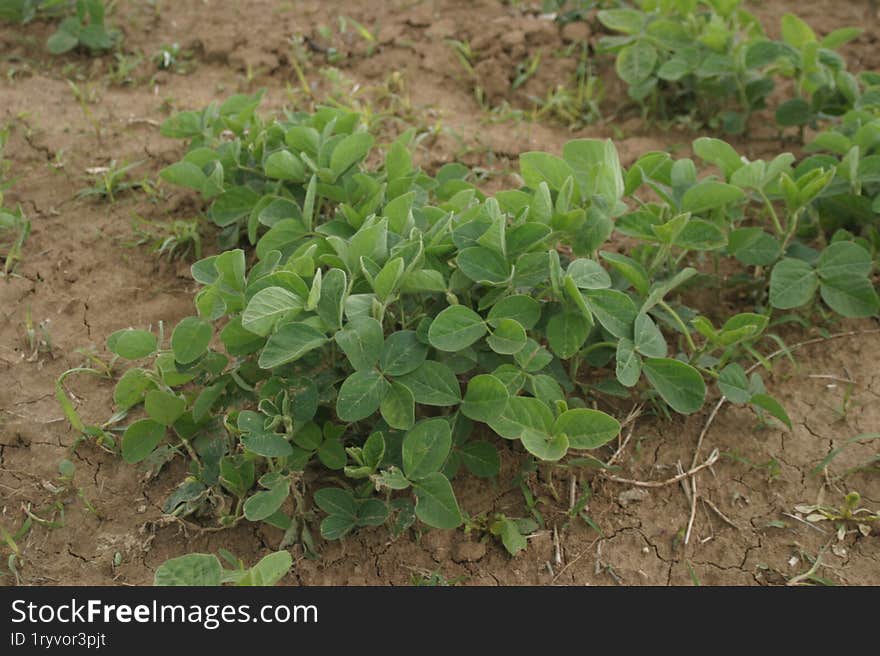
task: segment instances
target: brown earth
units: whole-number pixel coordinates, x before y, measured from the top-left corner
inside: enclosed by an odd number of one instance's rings
[[[120,2],[110,20],[124,30],[126,52],[145,55],[126,84],[111,83],[113,57],[48,56],[43,45],[52,25],[0,26],[0,125],[12,126],[6,153],[13,183],[6,202],[20,203],[34,225],[15,275],[0,282],[0,527],[15,534],[29,513],[41,519],[17,543],[16,572],[0,573],[1,584],[146,584],[161,561],[185,552],[227,549],[250,563],[279,546],[280,532],[251,525],[209,533],[162,518],[161,502],[183,473],[179,462],[153,480],[91,443],[70,451],[75,437],[54,396],[55,381],[63,371],[87,363],[87,351],[106,357],[105,337],[119,328],[170,325],[192,312],[193,283],[186,264],[167,261],[135,243],[132,216],[161,221],[195,218],[202,206],[191,195],[164,187],[159,194],[123,193],[114,204],[75,197],[90,182],[85,170],[115,162],[142,162],[133,177],[150,176],[181,156],[183,145],[161,137],[156,127],[172,109],[198,108],[234,92],[267,88],[263,111],[309,102],[293,70],[292,34],[311,53],[305,72],[316,98],[331,95],[374,111],[391,136],[408,122],[426,133],[418,157],[428,171],[454,159],[484,168],[487,190],[506,184],[520,152],[536,149],[556,152],[573,136],[613,137],[626,165],[647,149],[683,149],[697,134],[682,127],[646,125],[629,108],[606,63],[596,63],[605,80],[604,121],[573,133],[563,125],[516,120],[516,109],[527,119],[533,98],[570,81],[572,62],[553,53],[590,35],[588,26],[561,28],[516,4],[491,1],[296,2],[182,0],[171,4]],[[804,347],[763,377],[788,410],[795,427],[761,426],[751,411],[723,406],[703,441],[697,463],[718,448],[719,462],[698,475],[699,501],[689,544],[683,543],[691,508],[680,483],[654,488],[609,480],[588,471],[578,476],[593,489],[587,512],[602,533],[568,516],[571,475],[539,471],[524,478],[546,523],[517,558],[479,532],[428,531],[391,541],[384,529],[365,530],[342,542],[320,544],[321,560],[299,558],[286,582],[308,584],[410,584],[412,577],[432,572],[470,584],[747,584],[779,584],[807,570],[823,550],[818,576],[838,584],[880,584],[880,548],[876,530],[865,538],[852,529],[839,541],[828,521],[811,527],[794,508],[804,503],[840,506],[847,491],[860,491],[864,507],[880,509],[880,480],[875,469],[843,474],[875,457],[878,448],[867,441],[848,446],[824,472],[810,473],[823,458],[853,436],[880,430],[880,337],[872,321],[831,328],[858,334]],[[664,422],[642,415],[628,426],[631,435],[618,460],[620,479],[663,481],[676,475],[676,462],[688,470],[710,407],[696,416]],[[774,34],[782,13],[793,9],[823,34],[842,26],[863,26],[865,33],[843,51],[855,71],[880,66],[878,18],[874,3],[807,0],[796,3],[772,1],[752,7]],[[507,449],[499,482],[460,480],[458,498],[470,516],[498,511],[517,518],[528,514],[516,477],[520,455]],[[112,413],[112,380],[79,375],[66,380],[78,411],[87,422],[100,423]],[[189,74],[157,73],[148,60],[160,45],[175,42],[193,53]],[[488,100],[503,111],[485,112],[476,101],[474,85],[446,40],[469,41],[476,53],[475,72]],[[513,94],[506,90],[516,65],[543,49],[538,73]],[[779,151],[778,138],[759,131],[735,145],[752,157]],[[337,21],[341,12],[367,26],[377,37],[372,49],[351,30],[340,36]],[[340,52],[341,82],[325,72],[328,46]],[[77,465],[72,487],[58,480],[58,463],[68,457]],[[789,344],[815,336],[786,333]],[[5,567],[11,546],[0,547]],[[78,103],[68,78],[86,101]]]

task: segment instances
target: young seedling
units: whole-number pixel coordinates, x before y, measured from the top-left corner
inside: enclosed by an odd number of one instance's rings
[[[104,51],[112,48],[121,40],[121,33],[105,25],[105,17],[106,9],[103,0],[76,0],[76,8],[75,15],[64,19],[59,25],[58,30],[47,40],[47,48],[53,55],[59,55],[70,51],[78,47],[94,52]]]
[[[128,179],[129,172],[141,165],[141,161],[118,166],[114,160],[107,166],[89,168],[86,172],[92,177],[96,184],[93,186],[84,188],[77,193],[77,198],[89,198],[94,197],[107,200],[113,204],[120,193],[131,190],[143,189],[146,184],[142,181],[132,181]]]
[[[278,551],[264,557],[256,564],[250,568],[245,568],[242,562],[223,549],[220,555],[233,567],[226,570],[216,555],[195,553],[171,559],[163,563],[155,572],[154,585],[159,586],[220,586],[226,584],[241,586],[274,586],[288,573],[292,565],[292,557],[288,551]]]

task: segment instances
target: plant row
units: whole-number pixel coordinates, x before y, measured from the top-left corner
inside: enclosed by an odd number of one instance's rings
[[[326,539],[340,538],[358,527],[386,524],[398,536],[418,520],[432,527],[455,528],[464,520],[450,481],[462,471],[489,479],[500,472],[499,444],[542,462],[602,466],[596,450],[619,436],[620,424],[612,415],[617,399],[638,399],[666,416],[698,412],[711,391],[790,425],[785,409],[767,392],[758,373],[746,374],[775,325],[792,317],[874,317],[880,306],[873,282],[878,194],[878,122],[871,110],[855,110],[812,145],[822,151],[797,163],[791,154],[749,162],[723,141],[703,137],[692,144],[697,160],[651,151],[624,170],[612,141],[574,139],[557,155],[534,151],[520,156],[521,187],[486,196],[472,183],[467,167],[449,163],[432,176],[413,165],[411,131],[379,151],[355,114],[330,107],[266,120],[257,113],[261,93],[173,116],[162,126],[163,135],[191,142],[186,157],[161,172],[163,180],[197,192],[205,199],[223,251],[193,264],[196,314],[179,322],[169,334],[131,328],[110,335],[107,348],[122,359],[140,362],[120,377],[113,395],[119,411],[105,426],[83,426],[85,434],[155,473],[176,456],[187,461],[187,476],[164,503],[166,513],[230,526],[242,521],[267,522],[312,549],[315,522]],[[748,312],[725,311],[733,299]]]

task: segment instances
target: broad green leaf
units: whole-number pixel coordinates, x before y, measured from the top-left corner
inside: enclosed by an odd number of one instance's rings
[[[457,259],[459,270],[468,278],[476,283],[493,284],[499,284],[507,281],[510,276],[510,265],[499,253],[481,246],[467,247],[459,253]]]
[[[553,360],[553,356],[549,351],[532,339],[528,338],[525,346],[520,350],[514,354],[514,358],[518,365],[524,370],[529,373],[535,373],[542,370]]]
[[[357,163],[364,159],[372,148],[374,140],[373,136],[365,132],[359,132],[347,136],[338,143],[331,154],[330,163],[330,167],[336,177],[340,176]]]
[[[383,350],[384,338],[381,324],[371,317],[355,317],[348,323],[344,329],[336,333],[334,339],[346,355],[353,368],[357,371],[370,369],[378,362]]]
[[[258,363],[262,369],[271,369],[296,360],[308,352],[320,347],[326,343],[327,339],[325,335],[307,323],[288,323],[283,325],[269,338],[260,355]]]
[[[382,486],[392,490],[401,490],[409,488],[411,483],[397,467],[392,466],[388,470],[380,472],[378,479],[379,484]]]
[[[288,496],[290,481],[286,478],[282,478],[275,483],[270,489],[257,492],[246,500],[243,506],[244,516],[250,521],[254,522],[263,520],[275,513],[281,507]]]
[[[305,310],[310,312],[315,310],[320,300],[322,288],[322,283],[323,273],[321,269],[317,269],[313,277],[311,287],[307,296],[304,308]]]
[[[795,98],[787,100],[780,104],[775,113],[775,118],[777,123],[782,126],[799,126],[807,124],[812,117],[812,111],[809,104],[804,100],[800,98]]]
[[[323,511],[330,515],[336,515],[355,519],[358,511],[358,504],[350,491],[340,488],[336,488],[328,487],[317,490],[314,494],[314,500],[316,505]]]
[[[670,278],[666,280],[653,283],[649,293],[642,306],[642,312],[647,312],[655,306],[666,297],[669,293],[689,280],[698,273],[693,267],[685,267]]]
[[[532,189],[538,189],[542,182],[546,182],[550,189],[555,190],[561,189],[568,178],[574,176],[574,172],[570,165],[563,159],[545,152],[526,152],[519,155],[520,172],[527,186]]]
[[[347,277],[345,272],[340,269],[332,268],[322,278],[321,295],[315,310],[318,315],[331,330],[341,327],[347,286]]]
[[[492,333],[486,340],[491,349],[497,353],[505,355],[515,354],[524,348],[527,342],[527,336],[524,328],[516,320],[508,318],[495,320]]]
[[[527,428],[540,433],[549,433],[553,423],[553,414],[548,405],[536,398],[521,396],[513,396],[508,400],[508,404],[500,417],[494,421],[488,422],[490,427],[499,435],[507,439],[519,439]]]
[[[455,375],[447,365],[431,360],[427,360],[414,371],[398,378],[397,381],[409,388],[412,393],[416,403],[427,405],[446,407],[458,404],[461,400],[460,386]]]
[[[657,51],[651,43],[646,40],[638,40],[622,49],[618,54],[614,64],[620,79],[632,86],[638,85],[649,78],[657,65],[658,57]]]
[[[503,544],[508,553],[514,556],[521,551],[526,549],[528,545],[527,539],[522,533],[517,522],[502,515],[499,519],[490,526],[490,530],[492,533],[500,536]]]
[[[726,179],[729,180],[733,174],[744,165],[744,163],[734,148],[722,140],[708,137],[702,137],[697,139],[693,143],[693,149],[695,154],[705,161],[716,166],[721,169]]]
[[[386,375],[395,376],[401,376],[412,372],[424,363],[428,352],[428,347],[419,340],[415,331],[409,330],[402,330],[392,334],[385,340],[380,359],[380,368]]]
[[[487,329],[485,323],[481,317],[472,310],[462,305],[454,305],[446,308],[433,320],[428,332],[428,340],[431,345],[439,350],[452,352],[459,351],[471,345],[485,335]]]
[[[490,324],[495,325],[504,318],[516,320],[526,330],[532,330],[541,318],[541,304],[530,296],[522,295],[512,295],[501,298],[491,309],[487,317]]]
[[[318,449],[318,459],[326,468],[335,471],[343,470],[348,459],[345,453],[345,448],[339,440],[333,439],[327,439],[322,442]]]
[[[579,408],[565,411],[557,417],[553,425],[552,434],[564,433],[568,437],[569,448],[578,449],[594,449],[603,445],[619,435],[621,427],[617,420],[603,412],[591,409]]]
[[[141,419],[130,424],[123,434],[122,441],[122,455],[125,462],[132,464],[144,460],[154,450],[165,435],[165,426],[151,419]]]
[[[568,267],[566,273],[571,276],[576,285],[580,289],[603,289],[611,287],[611,278],[605,269],[596,261],[583,258],[579,258],[571,262]]]
[[[292,438],[296,445],[305,450],[310,451],[316,450],[321,444],[324,438],[321,428],[315,422],[308,422],[303,426],[298,428]]]
[[[414,294],[419,293],[441,293],[447,291],[447,283],[442,273],[438,271],[430,269],[423,269],[413,271],[404,275],[400,288],[402,293]]]
[[[617,150],[611,139],[577,139],[567,142],[563,147],[563,158],[575,170],[575,178],[583,198],[588,199],[594,196],[600,196],[609,207],[613,207],[622,197],[624,189],[623,174]]]
[[[790,430],[792,427],[792,423],[783,406],[778,401],[768,394],[759,393],[751,396],[750,403],[765,410],[785,424]]]
[[[408,431],[403,441],[402,452],[403,471],[409,480],[416,482],[441,469],[450,451],[452,444],[451,428],[449,422],[443,418],[434,418],[421,421]]]
[[[380,413],[391,428],[402,430],[409,430],[415,423],[415,403],[413,395],[407,387],[396,381],[392,381],[389,388],[380,405]]]
[[[769,265],[776,261],[781,251],[781,244],[774,236],[757,227],[746,227],[733,230],[729,236],[728,251],[741,262],[748,265],[761,266]]]
[[[817,262],[817,271],[821,280],[847,277],[854,278],[862,278],[867,276],[871,273],[872,267],[871,255],[867,250],[852,242],[841,241],[833,243],[823,250]]]
[[[626,338],[621,338],[618,342],[616,350],[615,363],[615,372],[618,382],[625,387],[633,387],[638,381],[641,375],[641,360],[639,356],[636,352],[632,341]]]
[[[822,279],[820,293],[824,302],[836,312],[846,317],[853,318],[869,317],[877,315],[880,310],[880,300],[874,287],[870,280],[864,277],[853,277],[846,275],[834,278]]]
[[[700,409],[704,402],[706,390],[705,383],[700,373],[690,365],[677,360],[665,358],[646,359],[643,364],[643,370],[648,380],[668,405],[677,412],[683,414],[690,414]]]
[[[172,333],[171,344],[175,360],[183,364],[187,364],[195,361],[205,354],[213,334],[213,329],[210,323],[196,317],[187,317],[179,322]]]
[[[358,510],[357,521],[359,526],[380,526],[387,520],[389,512],[388,507],[382,500],[375,498],[370,498],[361,502]]]
[[[769,322],[769,317],[765,315],[761,315],[753,313],[740,313],[732,317],[725,322],[722,328],[718,341],[722,345],[727,346],[745,339],[753,339],[759,336],[766,328]]]
[[[146,393],[144,405],[145,410],[149,418],[158,423],[164,426],[171,426],[182,415],[186,408],[186,401],[174,394],[163,390],[151,390]]]
[[[641,264],[635,260],[624,255],[617,253],[605,251],[600,251],[600,256],[604,259],[622,276],[628,281],[639,294],[643,296],[647,295],[650,285],[647,272]]]
[[[285,457],[294,453],[293,446],[283,437],[275,433],[257,432],[241,436],[241,444],[248,451],[260,456],[267,457]]]
[[[346,422],[354,422],[367,418],[379,409],[381,402],[388,390],[389,384],[378,372],[371,370],[366,371],[358,371],[349,376],[340,386],[337,398],[336,409],[339,419]]]
[[[597,15],[598,20],[607,28],[630,35],[637,35],[644,29],[646,20],[646,14],[635,9],[629,8],[620,8],[599,11]]]
[[[634,325],[634,347],[641,354],[647,357],[660,358],[665,357],[667,353],[667,344],[661,332],[651,317],[642,311],[636,318]]]
[[[154,576],[154,586],[172,586],[203,587],[220,586],[222,581],[222,567],[217,557],[212,554],[193,553],[168,560],[158,567]]]
[[[698,183],[689,189],[682,198],[682,211],[698,214],[720,207],[733,202],[737,202],[745,198],[745,194],[740,188],[721,182],[706,180]]]
[[[374,432],[366,441],[362,450],[362,455],[365,465],[373,469],[377,468],[380,464],[386,453],[386,446],[384,437],[381,432]]]
[[[373,288],[380,300],[386,301],[396,289],[405,269],[405,263],[402,257],[397,257],[388,261],[373,281]]]
[[[528,428],[520,434],[520,440],[525,449],[541,460],[553,462],[560,460],[567,452],[569,445],[567,436],[563,433],[555,434],[550,434]]]
[[[256,251],[258,258],[262,260],[266,258],[271,251],[280,251],[284,255],[290,255],[297,246],[302,243],[307,236],[307,232],[302,222],[296,219],[283,219],[274,224],[260,239],[257,244]]]
[[[286,317],[292,318],[303,308],[303,302],[301,298],[286,289],[276,286],[272,286],[261,290],[252,297],[242,315],[241,324],[243,328],[259,336],[265,336],[269,334],[280,320]]]
[[[135,368],[127,371],[121,376],[114,389],[114,401],[120,409],[126,410],[141,402],[144,398],[145,392],[150,389],[155,387],[155,383],[146,373],[143,369]]]
[[[816,41],[816,35],[807,23],[797,16],[791,13],[787,13],[782,17],[781,24],[782,37],[784,41],[795,48],[801,49],[809,43]]]
[[[616,290],[605,289],[603,290],[590,290],[584,293],[586,302],[591,312],[603,327],[616,337],[633,338],[633,327],[638,311],[635,304],[627,294]]]
[[[152,333],[147,331],[132,329],[129,328],[112,333],[107,340],[107,346],[110,351],[128,360],[137,360],[148,356],[154,353],[157,347],[157,337]]]
[[[561,386],[552,376],[545,374],[537,374],[529,377],[526,384],[530,392],[537,398],[550,405],[554,405],[558,401],[563,401],[565,398],[565,393]]]
[[[718,381],[718,386],[723,395],[731,402],[737,404],[743,404],[748,402],[751,397],[748,378],[741,365],[732,362],[721,371]]]
[[[255,206],[260,200],[259,194],[247,187],[235,186],[227,189],[215,199],[210,208],[210,217],[217,226],[224,227],[232,224],[250,215]]]
[[[247,585],[258,586],[273,586],[285,576],[289,571],[293,563],[291,554],[285,550],[275,552],[264,557],[248,571],[247,580]],[[243,585],[245,580],[241,580],[238,585]]]
[[[771,273],[770,282],[770,304],[777,309],[792,309],[806,304],[812,300],[819,282],[816,272],[809,264],[801,260],[790,258],[784,258],[775,265]]]
[[[503,382],[491,374],[480,374],[471,379],[468,383],[467,390],[461,405],[461,412],[468,418],[487,423],[494,421],[500,417],[507,406],[509,394]]]
[[[478,441],[468,442],[459,449],[459,453],[466,468],[474,475],[483,478],[490,478],[498,475],[500,468],[500,458],[497,450],[494,445],[486,441]]]
[[[340,539],[346,535],[356,527],[356,518],[339,515],[331,515],[322,520],[320,527],[320,532],[322,537],[327,540],[335,540]]]
[[[433,472],[413,485],[416,498],[415,514],[420,520],[429,526],[442,529],[452,529],[458,527],[461,523],[461,513],[451,485],[446,477],[438,472]]]
[[[264,163],[264,169],[266,176],[270,178],[300,183],[305,182],[306,178],[306,171],[304,163],[300,158],[289,151],[285,150],[280,150],[273,153],[267,157]]]
[[[551,317],[547,324],[546,332],[548,343],[552,351],[561,359],[569,359],[578,352],[586,340],[592,326],[581,313],[565,312],[560,312]]]
[[[348,243],[348,260],[350,270],[355,271],[360,267],[361,258],[366,258],[380,265],[384,263],[387,257],[388,239],[387,218],[372,224],[366,224],[358,230]]]
[[[674,245],[684,249],[704,251],[719,249],[727,244],[727,238],[724,232],[714,224],[705,220],[692,218],[683,228],[673,241]]]

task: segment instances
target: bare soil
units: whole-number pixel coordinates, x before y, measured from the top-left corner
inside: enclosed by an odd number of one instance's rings
[[[203,207],[192,195],[167,187],[160,198],[125,192],[113,204],[75,197],[88,183],[87,168],[142,161],[134,176],[151,176],[180,157],[184,144],[160,137],[157,126],[172,110],[197,108],[234,92],[268,89],[262,112],[307,101],[291,64],[291,35],[305,35],[312,59],[304,71],[317,98],[332,93],[384,113],[389,137],[410,122],[432,131],[420,144],[420,164],[430,171],[453,159],[484,168],[487,190],[509,183],[519,152],[538,149],[556,153],[571,137],[613,136],[626,166],[647,149],[684,149],[697,134],[683,127],[649,125],[630,109],[606,62],[595,63],[605,80],[604,121],[574,132],[559,123],[511,119],[508,110],[532,111],[532,99],[570,80],[574,62],[552,54],[591,35],[589,25],[559,27],[529,10],[493,0],[300,2],[182,0],[172,3],[119,2],[111,20],[125,32],[124,50],[146,55],[126,84],[111,83],[113,57],[49,56],[43,46],[52,25],[0,26],[0,124],[13,126],[6,152],[14,181],[6,201],[21,204],[34,225],[15,275],[0,282],[0,526],[14,534],[29,512],[57,526],[38,523],[20,540],[17,573],[0,573],[0,584],[148,584],[161,561],[183,553],[226,548],[249,563],[279,546],[280,532],[251,524],[220,532],[201,531],[161,516],[161,503],[183,474],[178,462],[153,479],[88,442],[69,453],[76,434],[65,421],[53,391],[59,374],[86,361],[84,351],[106,356],[105,338],[119,328],[170,325],[191,313],[194,284],[186,264],[161,258],[135,243],[132,216],[161,221],[194,218]],[[683,544],[691,507],[680,483],[650,489],[585,472],[594,492],[587,511],[602,533],[568,517],[570,480],[543,470],[524,478],[547,524],[514,559],[497,542],[475,532],[429,531],[391,541],[385,529],[364,530],[341,542],[320,543],[320,561],[297,556],[288,584],[409,584],[413,576],[433,572],[469,584],[780,584],[807,570],[823,551],[818,577],[840,584],[880,584],[880,547],[876,529],[867,538],[852,530],[840,541],[829,524],[807,525],[794,507],[803,504],[841,505],[845,493],[857,489],[865,507],[880,510],[880,480],[875,469],[850,472],[877,454],[876,441],[849,445],[824,472],[810,473],[825,456],[855,435],[880,431],[880,335],[874,321],[832,327],[854,335],[805,346],[764,374],[769,389],[786,405],[795,427],[761,426],[752,411],[724,406],[705,436],[697,462],[718,448],[721,458],[698,476],[699,502],[690,541]],[[692,417],[665,422],[641,415],[624,430],[632,433],[614,475],[638,481],[661,481],[677,475],[676,462],[688,470],[711,407]],[[854,70],[880,68],[877,6],[869,1],[773,0],[752,7],[774,34],[784,11],[795,11],[823,34],[843,26],[860,26],[866,32],[843,50]],[[507,449],[497,484],[465,478],[459,482],[459,500],[469,515],[496,512],[519,518],[527,514],[520,486],[514,482],[522,455]],[[68,379],[67,387],[86,422],[100,423],[112,414],[112,380],[80,375]],[[175,42],[193,53],[189,75],[155,71],[149,60],[161,45]],[[474,84],[446,40],[470,41],[476,55],[475,74],[491,105],[509,109],[487,113],[476,102]],[[777,136],[760,128],[735,145],[752,157],[781,150]],[[508,88],[517,65],[541,48],[542,62],[536,75],[512,94]],[[338,35],[338,15],[353,17],[377,34],[373,49],[351,31]],[[337,49],[345,82],[335,84],[321,72],[329,46]],[[73,491],[58,493],[58,463],[65,457],[77,464]],[[34,350],[27,337],[28,315],[47,343]],[[817,336],[786,332],[789,344]],[[327,41],[318,27],[330,26],[337,36]],[[79,104],[68,80],[72,80],[87,101]],[[4,566],[10,549],[1,545]]]

